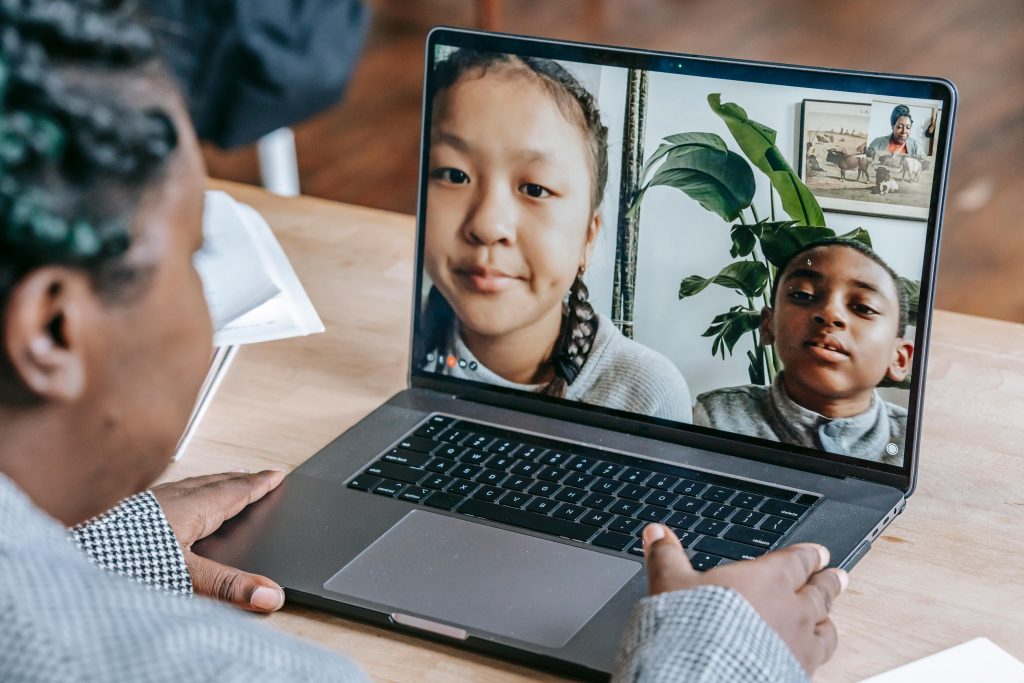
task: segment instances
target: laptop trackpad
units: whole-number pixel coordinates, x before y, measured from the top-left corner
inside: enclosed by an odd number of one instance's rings
[[[472,636],[482,633],[500,635],[548,648],[561,648],[642,568],[639,562],[417,509],[406,516],[327,581],[324,589],[383,606],[408,615],[434,620],[467,629]]]

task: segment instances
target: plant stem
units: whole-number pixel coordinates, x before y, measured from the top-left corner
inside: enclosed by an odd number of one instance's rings
[[[755,224],[756,223],[761,221],[760,220],[757,212],[755,207],[752,203],[749,207],[753,215]]]

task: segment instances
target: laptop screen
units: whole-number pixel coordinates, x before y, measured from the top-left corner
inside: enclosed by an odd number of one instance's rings
[[[449,41],[434,38],[428,51],[418,291],[414,335],[413,373],[444,376],[546,401],[566,401],[650,421],[894,472],[904,471],[917,414],[947,143],[952,94],[941,82],[775,67],[478,36],[463,41],[453,32]]]

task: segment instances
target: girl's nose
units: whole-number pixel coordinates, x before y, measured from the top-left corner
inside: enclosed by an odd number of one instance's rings
[[[509,245],[514,244],[516,237],[515,224],[516,212],[514,202],[507,191],[499,187],[483,187],[466,218],[463,228],[466,239],[473,244],[486,245],[500,244]]]

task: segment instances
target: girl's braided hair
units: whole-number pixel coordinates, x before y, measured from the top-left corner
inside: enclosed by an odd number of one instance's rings
[[[491,70],[525,73],[534,77],[544,86],[569,120],[578,123],[585,133],[592,178],[591,208],[595,211],[601,203],[608,175],[608,131],[601,121],[599,109],[592,95],[564,68],[555,61],[543,58],[459,49],[435,65],[431,95],[436,108],[440,93],[471,73],[481,77]],[[569,293],[561,332],[550,359],[556,376],[544,387],[543,394],[563,397],[567,386],[574,381],[587,359],[597,333],[597,319],[589,300],[581,269]],[[430,287],[422,316],[421,345],[417,356],[421,361],[428,352],[443,353],[456,317],[450,305],[435,287]]]
[[[168,114],[158,109],[141,109],[124,100],[123,85],[137,80],[152,82],[168,78],[157,60],[157,47],[151,33],[139,22],[133,1],[124,0],[0,0],[0,308],[4,305],[14,285],[32,270],[48,265],[64,265],[84,269],[89,275],[96,290],[105,295],[125,294],[125,286],[137,280],[140,273],[122,261],[132,241],[131,224],[144,191],[163,170],[178,144],[177,132]]]

